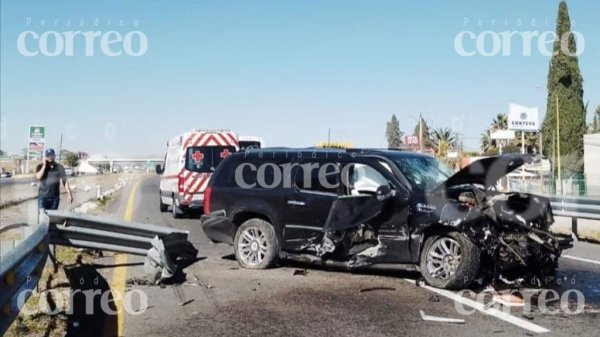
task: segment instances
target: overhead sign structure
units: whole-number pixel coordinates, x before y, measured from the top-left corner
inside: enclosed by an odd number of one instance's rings
[[[540,129],[539,122],[539,112],[537,107],[531,108],[512,103],[509,104],[508,125],[508,130],[523,131],[536,132]]]

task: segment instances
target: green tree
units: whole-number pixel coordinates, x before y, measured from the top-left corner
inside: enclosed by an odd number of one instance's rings
[[[423,148],[432,148],[432,141],[430,135],[431,132],[426,120],[420,116],[420,120],[422,124],[422,131],[418,121],[414,129],[414,135],[420,136],[420,130],[422,133],[422,138]]]
[[[496,141],[492,139],[491,138],[491,132],[492,131],[488,130],[486,132],[482,133],[480,138],[481,148],[482,152],[486,155],[493,155],[498,154],[498,150],[496,146]]]
[[[393,114],[390,121],[387,123],[386,132],[386,136],[388,144],[388,148],[396,149],[400,148],[401,144],[401,133],[398,120],[395,114]]]
[[[78,161],[79,159],[76,153],[75,153],[70,152],[65,155],[64,160],[65,165],[72,167],[74,167],[78,165]]]
[[[435,130],[431,134],[431,136],[433,147],[439,157],[445,157],[450,149],[455,147],[457,138],[455,132],[450,128],[440,128]]]
[[[562,160],[562,170],[566,177],[582,172],[583,166],[582,158],[583,154],[583,136],[586,130],[586,115],[583,99],[583,79],[581,75],[576,54],[576,42],[571,30],[571,25],[566,2],[561,0],[559,6],[553,55],[550,62],[547,85],[548,96],[546,113],[542,128],[544,154],[552,158],[553,148],[552,140],[556,133],[557,125],[557,102],[560,119],[560,139],[558,139]],[[553,163],[556,172],[557,164]]]
[[[0,157],[3,157],[7,155],[8,154],[4,151],[0,149]]]
[[[503,113],[500,113],[496,115],[491,124],[491,129],[495,131],[498,130],[506,130],[508,127],[508,123],[507,114]]]
[[[600,131],[600,106],[599,104],[596,108],[594,115],[594,116],[591,129],[591,133],[599,133]]]

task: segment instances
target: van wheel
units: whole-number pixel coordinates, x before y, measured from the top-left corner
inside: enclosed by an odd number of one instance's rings
[[[466,288],[473,282],[479,270],[481,252],[479,248],[475,245],[463,234],[454,231],[448,233],[430,236],[426,241],[420,257],[420,270],[422,275],[428,284],[435,287],[449,289]]]
[[[183,213],[180,208],[176,206],[175,197],[173,197],[172,205],[171,209],[172,209],[173,218],[177,219],[180,218]]]
[[[167,212],[168,210],[168,204],[163,203],[162,198],[162,197],[159,193],[159,199],[160,211],[163,212]]]
[[[236,233],[234,241],[235,252],[235,256],[240,266],[250,269],[265,269],[271,267],[276,263],[279,256],[280,248],[273,226],[268,222],[258,218],[254,218],[246,221],[239,227]]]

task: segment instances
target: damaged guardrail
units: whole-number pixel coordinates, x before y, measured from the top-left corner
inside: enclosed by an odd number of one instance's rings
[[[36,286],[41,275],[48,256],[48,225],[41,224],[36,228],[34,232],[3,256],[0,260],[0,335],[3,335],[19,312],[19,302],[24,302],[31,292],[26,290],[31,290]],[[25,296],[24,298],[19,298],[21,294]]]
[[[583,197],[553,195],[548,197],[550,201],[554,215],[558,216],[569,217],[571,218],[572,233],[578,238],[578,219],[583,219],[600,220],[600,199],[595,198]]]
[[[150,282],[159,283],[174,276],[181,265],[187,261],[196,261],[198,251],[188,240],[188,231],[146,224],[107,220],[102,218],[58,211],[46,211],[40,214],[40,223],[32,234],[0,259],[0,335],[3,335],[19,312],[19,305],[25,302],[26,298],[19,299],[20,294],[30,295],[29,291],[37,285],[48,257],[52,256],[49,249],[49,244],[80,248],[103,250],[145,256],[144,268]]]
[[[146,256],[144,267],[150,282],[157,283],[172,277],[177,269],[176,260],[194,260],[198,252],[188,240],[189,231],[147,224],[109,220],[93,216],[82,215],[57,211],[46,211],[42,216],[42,221],[48,225],[49,241],[52,244],[81,248],[95,249]]]

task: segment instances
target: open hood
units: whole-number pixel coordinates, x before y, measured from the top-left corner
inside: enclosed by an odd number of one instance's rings
[[[463,168],[450,177],[443,183],[434,189],[434,191],[439,191],[442,189],[465,184],[477,184],[485,186],[485,188],[495,185],[498,180],[509,173],[517,169],[526,163],[532,161],[531,155],[512,154],[510,155],[505,155],[489,157],[478,160]]]

